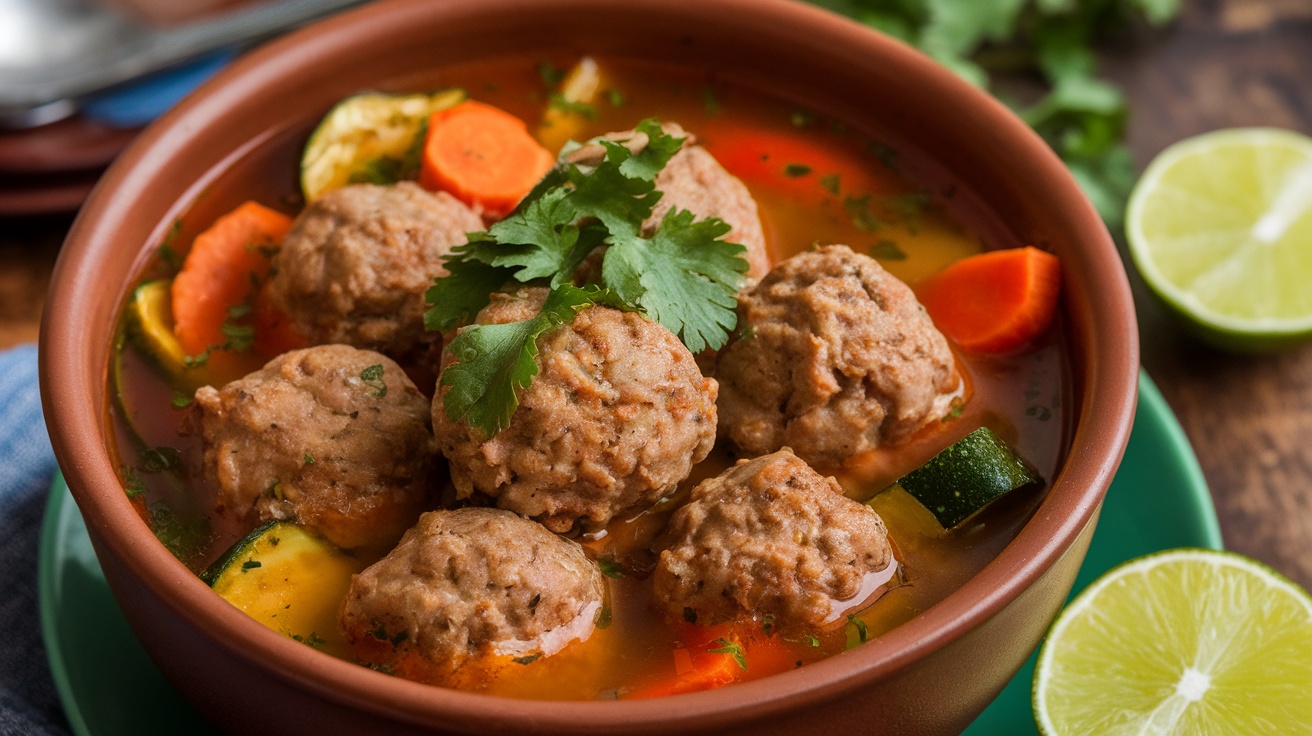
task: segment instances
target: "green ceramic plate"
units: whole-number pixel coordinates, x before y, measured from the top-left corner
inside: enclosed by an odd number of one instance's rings
[[[141,648],[111,596],[93,552],[84,523],[61,477],[55,479],[44,521],[40,553],[39,578],[42,625],[52,673],[73,731],[80,736],[139,736],[143,734],[213,734],[165,680]],[[1074,588],[1076,593],[1098,575],[1121,562],[1152,551],[1179,546],[1221,547],[1221,539],[1211,500],[1195,458],[1177,422],[1149,378],[1141,374],[1138,410],[1126,456],[1109,492],[1092,545]],[[967,731],[968,736],[1036,734],[1029,707],[1033,657],[1000,696]]]

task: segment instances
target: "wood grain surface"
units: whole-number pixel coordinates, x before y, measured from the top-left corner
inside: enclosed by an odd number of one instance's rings
[[[1214,498],[1227,547],[1266,562],[1308,588],[1312,586],[1312,390],[1312,346],[1272,356],[1234,356],[1206,348],[1183,336],[1132,271],[1143,341],[1143,363],[1178,416],[1197,453]],[[1140,168],[1172,141],[1225,126],[1274,125],[1312,133],[1312,0],[1186,0],[1182,17],[1169,28],[1114,41],[1104,52],[1104,71],[1125,88],[1133,106],[1128,140]],[[0,348],[36,339],[41,307],[54,259],[71,217],[0,220]]]

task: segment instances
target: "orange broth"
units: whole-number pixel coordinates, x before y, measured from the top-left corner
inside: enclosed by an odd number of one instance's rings
[[[893,151],[868,132],[812,113],[759,92],[720,84],[711,74],[602,59],[604,92],[581,136],[627,129],[647,116],[680,123],[747,184],[759,205],[771,255],[776,261],[819,243],[843,243],[878,258],[886,269],[913,286],[951,262],[984,249],[982,238],[955,217],[952,182],[909,181],[900,162],[912,152]],[[1068,369],[1059,328],[1022,353],[1002,357],[957,354],[969,391],[958,415],[936,422],[902,445],[877,452],[845,468],[829,468],[853,499],[871,503],[887,524],[901,568],[886,592],[858,614],[869,646],[879,646],[877,637],[944,598],[987,564],[1018,533],[1045,490],[1013,492],[950,533],[904,491],[886,486],[971,430],[987,424],[1050,482],[1063,462],[1070,435]],[[852,620],[791,640],[767,635],[765,622],[709,629],[664,621],[651,604],[647,575],[656,561],[649,545],[694,484],[733,463],[730,449],[719,447],[673,495],[656,507],[581,538],[592,554],[619,564],[621,576],[608,579],[610,624],[556,655],[524,664],[506,661],[461,685],[492,694],[539,699],[621,698],[655,691],[705,654],[706,644],[722,634],[743,646],[748,668],[731,672],[738,681],[754,679],[830,656],[862,643],[862,627]],[[186,412],[170,408],[172,400],[197,386],[171,383],[120,333],[119,364],[111,373],[117,398],[112,418],[126,486],[137,508],[167,546],[194,570],[201,570],[246,532],[210,517],[204,491],[183,472],[172,472],[170,455],[144,448],[174,448],[179,469],[199,469],[200,441],[183,427]],[[250,198],[293,215],[303,206],[297,188],[297,163],[307,127],[254,143],[190,208],[171,233],[168,250],[183,254],[192,237],[242,201]],[[532,130],[543,114],[550,92],[534,59],[513,59],[448,69],[438,76],[403,80],[389,87],[398,90],[461,86],[471,97],[521,116]],[[812,160],[792,160],[789,153],[743,156],[744,143],[754,135],[804,141],[822,152]],[[270,355],[241,355],[219,376],[214,368],[193,369],[197,378],[220,385],[262,365]],[[339,631],[322,637],[321,648],[350,660]],[[167,257],[148,264],[142,281],[171,273]],[[553,59],[559,69],[575,60]]]

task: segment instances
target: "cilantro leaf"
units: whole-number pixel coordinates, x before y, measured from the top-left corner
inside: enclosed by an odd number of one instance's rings
[[[669,210],[651,239],[636,237],[614,240],[603,261],[602,281],[625,302],[636,305],[679,337],[694,354],[708,347],[721,347],[736,324],[736,292],[743,282],[748,263],[741,256],[745,246],[720,240],[731,228],[720,219],[712,218],[694,222],[694,215],[688,210]]]
[[[657,120],[649,118],[639,122],[635,127],[635,132],[648,135],[648,144],[641,151],[626,158],[620,164],[621,171],[624,175],[648,181],[654,181],[656,177],[674,155],[680,150],[686,139],[666,133]]]
[[[512,269],[496,266],[476,260],[461,260],[457,258],[445,261],[448,275],[437,279],[425,292],[425,300],[431,307],[424,314],[425,328],[431,330],[446,330],[465,320],[472,319],[475,314],[489,303],[491,293],[502,287],[510,278]]]
[[[539,313],[529,320],[497,325],[472,325],[461,331],[448,348],[458,361],[442,370],[439,386],[450,387],[443,397],[444,407],[448,418],[453,421],[464,420],[490,437],[506,427],[519,402],[519,393],[526,388],[538,372],[536,339],[556,326],[570,322],[578,311],[594,302],[595,290],[581,289],[565,283],[550,291]]]
[[[623,144],[602,140],[601,144],[606,148],[606,160],[593,171],[585,171],[576,166],[571,166],[567,176],[574,190],[570,194],[570,202],[577,207],[579,215],[597,218],[607,229],[611,239],[634,237],[638,234],[642,223],[649,216],[661,195],[652,181],[628,176],[622,172],[623,163],[633,159],[628,150]]]
[[[488,232],[496,241],[488,248],[494,251],[487,260],[491,265],[515,268],[514,276],[520,283],[548,277],[553,285],[569,280],[579,263],[600,243],[603,236],[597,228],[579,227],[576,223],[579,212],[568,199],[569,192],[561,187],[549,191],[523,209],[492,225]]]

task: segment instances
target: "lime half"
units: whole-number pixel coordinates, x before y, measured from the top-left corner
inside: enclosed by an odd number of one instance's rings
[[[1038,656],[1033,693],[1035,718],[1041,732],[1051,735],[1281,734],[1308,733],[1312,726],[1312,600],[1305,591],[1264,565],[1234,553],[1200,549],[1178,549],[1138,558],[1110,571],[1085,590],[1060,614]]]
[[[1225,348],[1257,350],[1278,348],[1312,336],[1312,138],[1285,130],[1262,128],[1220,130],[1181,141],[1164,150],[1148,166],[1131,196],[1126,217],[1127,239],[1132,257],[1147,284],[1202,337]]]

